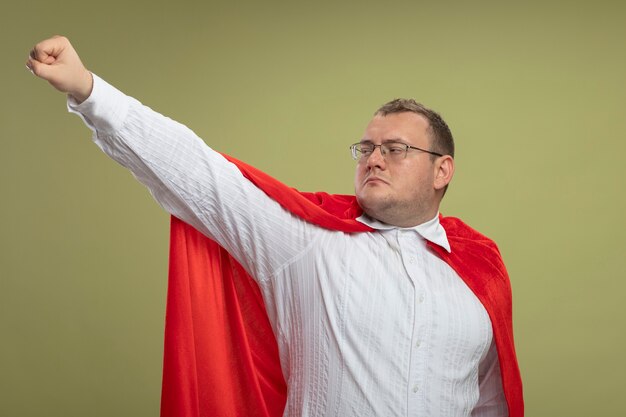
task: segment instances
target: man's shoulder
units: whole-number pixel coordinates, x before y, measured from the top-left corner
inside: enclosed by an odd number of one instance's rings
[[[488,263],[495,264],[501,270],[504,266],[500,252],[496,243],[488,237],[470,226],[462,220],[456,217],[448,216],[440,216],[440,222],[446,233],[451,249],[453,253],[461,254],[465,257],[474,257],[491,261]]]
[[[448,238],[452,237],[456,239],[467,239],[485,243],[489,242],[495,245],[494,241],[472,227],[459,218],[451,216],[445,216],[441,215],[439,219],[441,224],[446,231]]]
[[[440,216],[440,222],[446,231],[451,251],[450,253],[435,249],[444,260],[453,267],[475,292],[479,292],[486,281],[505,286],[500,287],[499,294],[510,294],[510,287],[507,269],[498,248],[494,241],[474,229],[458,218]],[[474,288],[472,283],[481,283],[478,289]]]

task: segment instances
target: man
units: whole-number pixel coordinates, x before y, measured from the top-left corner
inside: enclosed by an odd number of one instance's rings
[[[300,219],[298,211],[246,176],[246,171],[212,150],[190,130],[140,104],[86,70],[67,38],[56,37],[40,42],[32,51],[26,67],[69,96],[69,106],[94,132],[94,141],[111,157],[131,170],[150,190],[163,207],[224,247],[258,283],[279,349],[280,363],[288,388],[284,416],[521,416],[523,412],[521,386],[511,337],[509,280],[493,243],[455,219],[439,217],[439,204],[454,173],[454,146],[449,129],[439,115],[410,100],[394,100],[378,110],[366,128],[363,138],[350,149],[357,162],[355,188],[359,211],[354,222],[368,233],[347,233],[359,229],[330,230],[313,218]]]

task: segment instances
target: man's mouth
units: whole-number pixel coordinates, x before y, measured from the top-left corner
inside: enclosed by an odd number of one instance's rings
[[[377,183],[390,184],[385,180],[383,179],[378,177],[372,176],[373,177],[369,177],[364,181],[364,185],[372,183]]]

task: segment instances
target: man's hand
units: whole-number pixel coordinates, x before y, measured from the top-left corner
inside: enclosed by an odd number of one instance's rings
[[[26,64],[27,68],[37,76],[47,81],[59,91],[70,94],[79,103],[88,98],[91,93],[93,85],[93,79],[91,73],[85,68],[76,52],[70,43],[68,39],[62,36],[55,36],[39,43],[30,51],[29,58]]]

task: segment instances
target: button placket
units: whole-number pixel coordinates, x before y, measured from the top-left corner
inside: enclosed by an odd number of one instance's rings
[[[425,277],[424,272],[421,267],[420,254],[424,247],[421,237],[413,231],[399,231],[398,236],[398,241],[401,257],[406,271],[413,284],[414,291],[413,296],[414,319],[412,348],[410,354],[410,367],[406,389],[409,396],[409,414],[414,413],[418,409],[423,393],[424,378],[426,365],[426,352],[423,347],[422,342],[424,336],[427,332],[427,314],[424,309],[425,307],[423,303],[425,294],[424,281]]]

